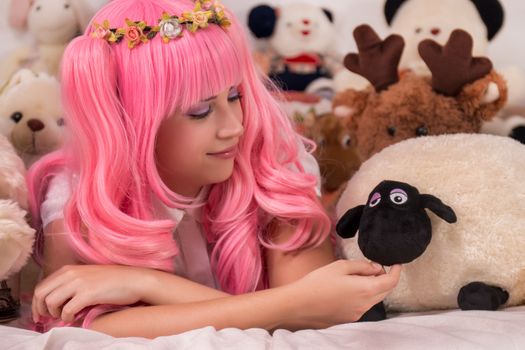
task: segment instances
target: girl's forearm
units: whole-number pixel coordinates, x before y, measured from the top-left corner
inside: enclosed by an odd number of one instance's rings
[[[254,328],[263,328],[269,330],[299,323],[295,310],[298,309],[296,292],[287,286],[275,288],[241,295],[224,297],[216,299],[180,304],[136,307],[100,316],[92,322],[90,328],[117,337],[137,336],[150,338],[171,335],[207,326],[212,326],[218,329],[231,327],[243,329]]]
[[[228,293],[200,284],[179,276],[170,273],[154,270],[148,270],[140,275],[144,276],[140,283],[141,293],[142,297],[141,300],[150,305],[164,305],[195,302],[226,297],[230,295]]]

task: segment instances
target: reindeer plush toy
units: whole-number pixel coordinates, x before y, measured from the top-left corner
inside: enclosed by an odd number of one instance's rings
[[[492,69],[491,61],[484,57],[472,57],[472,39],[468,33],[462,30],[454,30],[444,47],[429,39],[419,43],[419,52],[432,74],[431,78],[419,76],[410,72],[399,75],[398,66],[405,45],[400,35],[391,35],[382,41],[369,25],[363,25],[355,28],[354,35],[359,53],[349,53],[344,60],[345,68],[364,77],[373,85],[365,90],[348,89],[336,95],[333,104],[335,114],[346,119],[351,138],[356,142],[356,147],[363,161],[387,146],[409,138],[420,136],[459,133],[478,133],[483,121],[491,120],[504,105],[507,97],[507,88],[501,76]]]

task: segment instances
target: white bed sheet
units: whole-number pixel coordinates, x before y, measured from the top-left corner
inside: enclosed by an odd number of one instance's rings
[[[279,329],[271,335],[263,329],[240,330],[231,328],[217,331],[212,327],[207,327],[177,335],[157,338],[153,340],[141,338],[114,338],[97,332],[76,328],[57,328],[43,334],[12,327],[0,326],[0,349],[124,349],[128,350],[141,349],[190,349],[194,350],[219,349],[241,349],[245,350],[270,349],[288,350],[295,349],[401,349],[405,350],[418,349],[443,349],[478,350],[491,349],[520,350],[525,349],[525,306],[495,312],[473,311],[464,312],[456,310],[436,313],[418,314],[402,314],[381,322],[344,324],[321,330],[306,330],[294,332]]]

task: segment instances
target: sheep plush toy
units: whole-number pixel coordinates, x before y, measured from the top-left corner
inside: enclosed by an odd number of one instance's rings
[[[491,310],[525,303],[525,209],[525,186],[522,179],[525,169],[525,145],[506,137],[478,134],[458,134],[415,138],[401,142],[386,148],[365,162],[347,185],[337,205],[337,214],[340,219],[337,226],[338,234],[345,238],[341,243],[346,258],[369,258],[385,265],[404,263],[399,285],[384,299],[385,310],[397,312],[422,311],[454,308]],[[376,314],[364,319],[381,319],[378,305],[371,311]]]
[[[259,39],[266,39],[269,46],[263,56],[259,53],[258,57],[266,57],[266,63],[262,64],[263,70],[285,90],[314,92],[333,89],[331,79],[335,72],[342,69],[341,59],[336,52],[336,33],[332,11],[307,3],[296,3],[282,6],[278,8],[266,5],[259,5],[250,10],[248,21],[248,25],[253,35]],[[263,58],[258,62],[264,62]]]

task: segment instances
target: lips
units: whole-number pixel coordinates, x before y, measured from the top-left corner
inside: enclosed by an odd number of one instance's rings
[[[310,31],[308,30],[304,30],[300,32],[304,35],[302,36],[308,36],[310,33]]]
[[[237,153],[237,145],[230,147],[221,151],[212,153],[208,153],[208,155],[214,156],[222,158],[230,158],[234,157]]]

